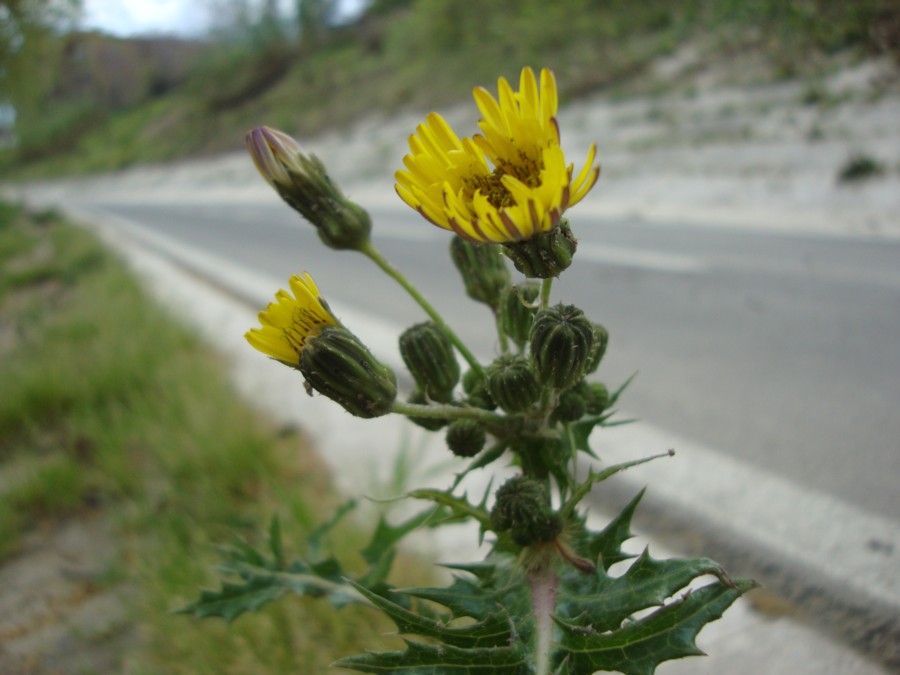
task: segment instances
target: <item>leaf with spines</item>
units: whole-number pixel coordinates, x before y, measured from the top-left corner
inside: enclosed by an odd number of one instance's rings
[[[694,641],[703,626],[716,618],[755,583],[743,580],[732,582],[717,564],[708,559],[656,560],[645,550],[619,578],[608,575],[609,566],[630,556],[621,550],[623,542],[631,537],[630,524],[640,493],[601,533],[584,532],[577,547],[597,557],[601,563],[593,574],[585,574],[560,562],[550,657],[551,671],[556,675],[589,675],[597,671],[621,672],[627,675],[651,675],[662,661],[701,653]],[[445,616],[416,614],[404,605],[362,588],[358,591],[393,619],[402,635],[428,640],[428,644],[407,638],[407,650],[360,655],[340,660],[335,665],[362,672],[413,675],[455,674],[534,675],[539,630],[531,606],[531,592],[520,567],[513,564],[511,558],[494,553],[484,562],[449,567],[472,574],[472,578],[456,577],[449,587],[396,590],[397,597],[406,595],[436,603],[450,611]],[[717,581],[696,590],[688,590],[701,576],[717,576]],[[472,621],[459,625],[453,621],[466,616]],[[658,607],[646,616],[640,614]]]
[[[395,556],[397,543],[410,532],[422,526],[437,515],[436,509],[429,509],[417,514],[398,524],[392,526],[384,516],[380,519],[368,544],[360,552],[369,567],[367,571],[360,579],[361,584],[371,588],[383,583],[390,571]]]
[[[462,648],[475,649],[492,648],[509,644],[512,631],[512,620],[506,608],[496,603],[493,610],[484,614],[482,620],[459,627],[448,625],[449,616],[440,619],[418,614],[401,605],[356,584],[352,584],[360,594],[390,617],[401,634],[414,634],[444,644]],[[402,595],[404,591],[397,591],[394,595]]]
[[[409,492],[407,496],[416,499],[431,501],[438,505],[447,509],[458,519],[463,520],[471,518],[480,524],[483,530],[490,529],[490,517],[486,507],[489,491],[489,487],[480,504],[476,505],[469,502],[466,495],[459,497],[453,494],[451,490],[420,489]]]
[[[597,561],[600,566],[607,570],[614,564],[635,557],[622,551],[622,544],[633,537],[631,530],[631,520],[636,509],[644,494],[642,489],[602,531],[595,533],[587,533],[584,550],[592,561]]]
[[[626,619],[635,613],[654,606],[662,606],[666,600],[689,584],[695,579],[705,575],[714,575],[727,584],[731,584],[718,564],[706,558],[657,560],[649,556],[649,552],[646,548],[622,576],[612,577],[600,566],[592,576],[573,571],[565,573],[557,604],[557,615],[559,619],[573,625],[588,627],[593,631],[602,632],[617,630]]]
[[[722,613],[741,595],[756,586],[753,581],[739,580],[730,585],[719,581],[688,593],[647,616],[627,623],[620,629],[610,632],[600,632],[578,624],[558,623],[562,631],[557,658],[558,662],[565,662],[567,670],[561,671],[572,675],[586,675],[599,670],[623,673],[625,675],[653,675],[660,662],[704,653],[696,646],[696,637],[704,625],[721,617]]]
[[[532,675],[533,671],[524,650],[517,646],[476,649],[462,649],[447,645],[432,645],[405,639],[408,648],[404,651],[398,651],[362,654],[343,658],[335,662],[333,666],[368,673],[390,673],[396,675]]]
[[[178,614],[188,614],[198,618],[218,617],[230,622],[244,613],[256,611],[265,605],[281,596],[287,589],[270,578],[259,577],[243,583],[223,582],[221,590],[203,590],[199,599],[174,612]]]

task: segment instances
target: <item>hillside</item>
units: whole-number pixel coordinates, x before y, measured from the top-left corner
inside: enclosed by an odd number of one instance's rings
[[[778,1],[653,0],[645,3],[511,0],[471,7],[449,1],[378,0],[351,25],[325,25],[320,32],[298,36],[286,26],[250,25],[205,44],[152,40],[119,40],[95,34],[70,34],[59,38],[41,62],[43,91],[32,91],[27,105],[10,96],[20,112],[16,125],[17,143],[0,152],[0,173],[24,178],[117,169],[134,164],[213,154],[239,147],[245,129],[264,122],[303,136],[348,126],[375,111],[384,115],[443,106],[467,98],[472,85],[493,85],[498,75],[514,76],[522,65],[549,66],[556,72],[564,102],[600,93],[616,100],[637,95],[661,95],[683,89],[686,81],[723,62],[733,65],[724,86],[743,87],[792,81],[805,85],[811,105],[830,105],[820,83],[842,69],[878,58],[900,63],[900,10],[892,0],[784,2]],[[688,45],[692,54],[690,66],[667,78],[653,66],[663,58],[684,53]]]

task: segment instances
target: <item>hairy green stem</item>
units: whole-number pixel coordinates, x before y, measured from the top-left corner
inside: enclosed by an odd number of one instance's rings
[[[553,615],[555,611],[558,579],[552,566],[546,566],[529,573],[528,578],[532,599],[532,610],[534,614],[536,631],[534,661],[536,675],[549,675],[551,654],[553,625]]]
[[[499,311],[495,313],[495,319],[496,327],[501,349],[501,353],[505,355],[509,353],[509,340],[504,329],[503,328],[501,316]]]
[[[411,417],[446,419],[473,419],[491,423],[506,420],[505,416],[478,408],[438,404],[417,404],[395,401],[391,407],[391,412]]]
[[[549,306],[552,286],[554,278],[550,277],[542,280],[540,291],[540,309],[545,309]]]
[[[483,375],[483,368],[471,352],[446,323],[435,309],[409,281],[406,277],[389,262],[384,257],[375,247],[370,240],[359,250],[377,265],[384,272],[404,288],[408,293],[435,323],[457,349],[473,370]]]

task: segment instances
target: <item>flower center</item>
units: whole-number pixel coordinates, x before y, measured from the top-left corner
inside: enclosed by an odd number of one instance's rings
[[[290,326],[283,329],[283,334],[284,338],[295,352],[299,354],[308,338],[318,335],[322,327],[330,322],[306,308],[302,308],[294,311]]]
[[[492,206],[498,209],[516,205],[516,203],[512,195],[502,182],[502,176],[510,175],[533,189],[541,185],[540,174],[542,167],[541,163],[532,158],[523,150],[519,149],[515,161],[503,158],[498,158],[494,169],[489,176],[477,176],[466,178],[466,183],[471,192],[480,191]]]

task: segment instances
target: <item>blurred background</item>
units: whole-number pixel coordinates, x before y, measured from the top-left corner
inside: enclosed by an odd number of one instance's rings
[[[724,60],[735,63],[733,78],[780,81],[799,77],[808,82],[807,105],[830,103],[820,81],[836,54],[852,60],[896,54],[900,34],[895,3],[885,0],[779,2],[760,0],[678,0],[640,3],[581,0],[504,0],[472,6],[450,0],[416,1],[306,0],[208,0],[146,3],[105,0],[16,0],[3,3],[0,77],[4,136],[4,162],[39,173],[76,168],[97,170],[235,148],[244,130],[262,121],[304,135],[357,120],[368,112],[427,107],[437,109],[465,98],[474,84],[492,85],[499,75],[515,76],[523,64],[539,64],[554,68],[564,101],[602,90],[622,94],[640,85],[661,88],[660,78],[640,78],[654,61],[688,44],[701,53],[690,66],[695,71]]]
[[[409,136],[430,110],[439,110],[461,136],[478,131],[472,86],[495,90],[500,75],[515,82],[523,65],[553,68],[560,88],[559,124],[567,157],[579,167],[590,143],[597,142],[603,173],[595,190],[569,214],[579,245],[577,262],[553,288],[557,299],[576,304],[609,329],[612,341],[599,376],[612,389],[637,372],[620,406],[637,424],[602,433],[595,451],[609,463],[676,448],[676,459],[643,467],[599,491],[594,507],[612,513],[649,484],[638,524],[641,534],[681,555],[707,555],[766,585],[704,648],[718,658],[664,666],[660,673],[878,673],[900,668],[900,159],[900,5],[894,0],[504,0],[477,3],[452,0],[4,0],[0,5],[0,287],[0,610],[0,672],[322,672],[341,654],[374,646],[387,629],[364,614],[340,614],[292,601],[226,627],[167,615],[214,581],[215,547],[236,535],[258,542],[273,512],[298,543],[346,492],[391,495],[422,468],[405,453],[388,461],[337,452],[325,418],[294,381],[246,384],[265,365],[240,342],[256,311],[291,274],[309,270],[340,317],[401,372],[393,337],[423,316],[375,270],[321,246],[312,230],[273,195],[241,148],[246,130],[264,123],[293,134],[374,217],[374,241],[420,287],[481,358],[494,358],[497,340],[483,331],[491,316],[469,303],[447,255],[447,234],[420,220],[392,192]],[[351,525],[338,546],[351,550],[364,539]],[[103,247],[65,219],[75,219],[105,236]],[[397,431],[360,435],[398,448]],[[343,416],[332,427],[352,436],[355,422]],[[117,269],[109,243],[132,267]],[[135,268],[156,301],[134,283]]]

